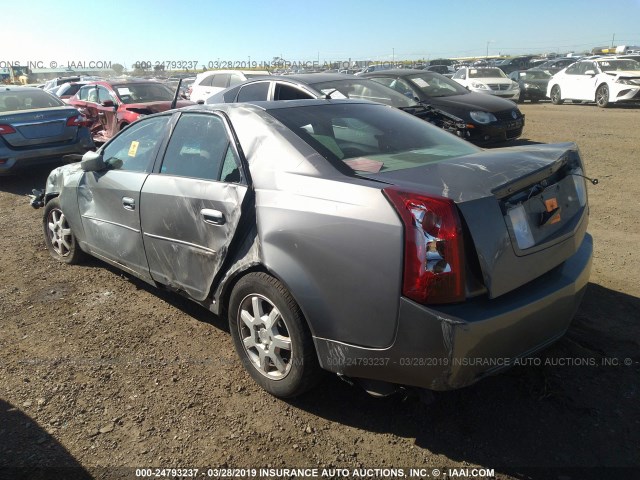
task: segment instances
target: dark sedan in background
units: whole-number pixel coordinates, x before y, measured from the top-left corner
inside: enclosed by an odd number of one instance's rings
[[[169,109],[176,93],[160,82],[145,80],[114,80],[112,81],[97,81],[84,86],[72,97],[67,102],[76,108],[87,117],[91,125],[91,132],[95,141],[102,143],[114,136],[117,132],[136,120],[142,115],[147,115],[164,111]],[[186,100],[177,101],[177,108],[195,104]]]
[[[343,99],[348,98],[372,101],[398,108],[414,115],[464,139],[468,139],[469,133],[464,120],[439,108],[422,104],[412,97],[404,95],[377,82],[358,76],[323,73],[313,73],[282,76],[267,76],[250,80],[217,93],[206,100],[207,104],[244,102],[251,101],[266,101],[308,99]]]
[[[551,75],[542,70],[531,70],[515,71],[509,74],[509,78],[519,83],[520,93],[519,102],[523,102],[526,100],[533,102],[548,98],[546,95],[547,88]]]
[[[38,88],[15,86],[1,86],[0,91],[0,175],[15,172],[25,167],[60,160],[62,156],[69,154],[82,154],[94,147],[86,123],[86,119],[74,108],[67,105],[56,97]]]
[[[469,134],[468,140],[477,144],[486,144],[515,139],[521,136],[525,122],[524,116],[512,101],[485,94],[471,92],[456,82],[439,74],[420,70],[398,69],[362,75],[393,89],[407,97],[415,99],[421,103],[431,105],[462,119],[466,122]]]
[[[88,152],[80,163],[54,169],[47,180],[43,224],[45,241],[54,259],[74,264],[87,252],[156,286],[179,292],[228,319],[230,332],[242,365],[259,385],[278,397],[291,397],[313,387],[322,368],[356,380],[372,393],[385,396],[405,384],[439,391],[466,386],[557,340],[566,330],[587,286],[592,256],[592,238],[587,234],[588,208],[583,166],[575,143],[483,150],[399,110],[371,102],[350,100],[302,100],[197,106],[144,117],[95,152]]]

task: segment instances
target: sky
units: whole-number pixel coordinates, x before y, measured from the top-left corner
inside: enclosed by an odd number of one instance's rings
[[[84,2],[65,0],[30,0],[23,2],[0,0],[0,31],[3,39],[0,62],[42,62],[43,67],[71,62],[118,62],[129,68],[137,61],[152,62],[183,61],[212,66],[216,62],[270,61],[277,56],[292,62],[361,60],[380,61],[429,59],[488,55],[581,51],[608,45],[640,45],[640,0],[617,0],[613,2],[585,0],[487,1],[448,0],[352,1],[316,0],[312,2],[284,0],[256,0],[184,2],[179,0]]]

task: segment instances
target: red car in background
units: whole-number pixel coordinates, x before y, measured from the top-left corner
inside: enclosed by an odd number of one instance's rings
[[[90,129],[95,142],[105,142],[129,124],[135,121],[142,116],[160,112],[170,109],[175,93],[164,84],[149,80],[129,80],[119,81],[114,80],[110,81],[96,81],[84,86],[72,97],[67,102],[78,109],[91,123]],[[176,108],[193,105],[193,101],[181,100],[176,103]]]

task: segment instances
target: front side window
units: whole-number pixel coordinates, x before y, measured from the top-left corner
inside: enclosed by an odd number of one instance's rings
[[[580,63],[576,63],[567,68],[567,69],[565,73],[568,75],[576,75],[580,73]]]
[[[161,174],[181,176],[205,180],[240,182],[238,163],[230,143],[223,120],[215,115],[191,113],[184,113],[180,118],[171,136],[160,170]]]
[[[102,103],[106,101],[114,101],[114,99],[110,93],[107,89],[103,87],[99,87],[98,90],[98,97],[99,103]]]
[[[143,172],[151,165],[158,147],[163,138],[170,116],[165,115],[140,120],[121,133],[105,146],[102,152],[104,161],[113,169],[129,171]]]

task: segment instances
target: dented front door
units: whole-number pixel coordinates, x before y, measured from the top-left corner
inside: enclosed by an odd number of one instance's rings
[[[171,116],[159,116],[142,120],[115,138],[102,149],[102,155],[109,168],[98,172],[86,172],[78,185],[78,205],[87,244],[93,254],[108,260],[133,273],[142,278],[149,279],[149,272],[144,250],[140,225],[140,191],[150,171]]]
[[[215,114],[203,113],[183,113],[177,123],[161,164],[147,179],[141,191],[141,223],[144,245],[151,276],[155,281],[184,291],[197,300],[202,301],[206,299],[214,278],[221,266],[233,237],[241,220],[241,206],[247,191],[237,153],[230,140],[224,119]]]

